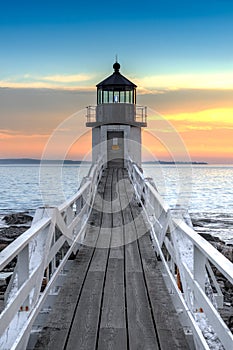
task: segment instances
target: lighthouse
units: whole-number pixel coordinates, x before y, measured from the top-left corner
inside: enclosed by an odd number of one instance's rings
[[[140,166],[141,164],[141,135],[142,127],[147,127],[146,116],[146,107],[136,105],[137,98],[136,93],[137,86],[132,82],[120,73],[120,64],[116,61],[113,65],[114,73],[96,85],[97,89],[97,106],[87,106],[87,119],[86,126],[92,128],[92,161],[96,162],[100,155],[103,157],[106,167],[125,167],[126,163],[129,158]]]

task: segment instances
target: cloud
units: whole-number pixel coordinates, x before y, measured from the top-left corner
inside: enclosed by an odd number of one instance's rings
[[[3,135],[7,137],[9,136],[10,137],[14,135],[16,135],[20,133],[14,130],[6,129],[0,129],[0,135]]]
[[[4,140],[9,139],[13,137],[13,135],[3,132],[0,130],[0,142],[2,142]]]
[[[163,92],[163,90],[173,91],[183,89],[210,89],[208,90],[217,89],[233,89],[233,73],[231,70],[230,72],[216,73],[208,73],[186,74],[178,74],[147,76],[140,79],[135,79],[135,83],[138,85],[139,89],[142,87],[149,91],[157,90]]]
[[[7,129],[0,129],[0,139],[20,138],[33,138],[38,137],[47,139],[50,135],[51,134],[41,133],[30,133],[32,134],[22,133],[20,130],[18,131]]]
[[[93,91],[95,90],[95,86],[89,85],[91,86],[85,86],[73,85],[71,86],[61,85],[54,83],[49,83],[40,81],[20,82],[12,82],[0,80],[0,88],[4,88],[23,89],[45,89],[74,91]]]
[[[148,125],[150,129],[154,128],[156,130],[160,132],[166,133],[170,133],[174,131],[173,127],[180,133],[194,132],[199,132],[204,131],[208,132],[226,130],[228,131],[233,130],[233,108],[221,108],[217,109],[209,109],[200,111],[183,113],[169,114],[161,115],[149,109],[148,120]]]
[[[91,91],[95,89],[95,84],[90,82],[94,79],[93,75],[83,74],[76,74],[70,75],[60,74],[44,76],[34,76],[30,74],[25,74],[21,76],[10,77],[4,80],[0,80],[0,87],[9,88],[15,88],[19,89],[28,88],[41,89],[45,88],[50,89],[67,90]],[[89,82],[91,84],[83,84]]]
[[[171,92],[182,90],[194,89],[210,90],[226,90],[233,89],[233,72],[229,71],[230,72],[214,73],[180,74],[170,74],[152,75],[139,78],[133,78],[133,81],[137,84],[138,88],[137,90],[139,95],[164,94]],[[10,77],[0,81],[0,87],[19,88],[41,88],[66,90],[93,91],[95,88],[97,77],[95,74],[88,74],[84,73],[76,74],[56,74],[39,76],[27,73],[21,76]]]
[[[69,83],[78,82],[89,81],[93,79],[93,76],[84,74],[75,74],[73,75],[55,75],[47,76],[39,78],[39,80],[51,81],[61,83]]]
[[[209,125],[213,125],[217,126],[221,128],[225,127],[233,127],[233,108],[219,108],[215,109],[210,109],[194,112],[185,113],[171,114],[167,114],[166,117],[169,121],[186,121],[190,123],[198,123],[196,124],[208,123]]]
[[[163,93],[158,93],[138,95],[137,100],[139,104],[146,105],[155,111],[157,111],[163,115],[168,115],[184,113],[197,113],[198,111],[218,109],[220,108],[229,109],[233,109],[233,90],[218,90],[210,89],[212,90],[202,89],[180,89],[182,90],[166,91],[164,89]]]

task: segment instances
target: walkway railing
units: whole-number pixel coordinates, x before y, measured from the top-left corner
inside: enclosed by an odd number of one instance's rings
[[[31,227],[0,253],[0,272],[17,257],[17,263],[12,277],[5,294],[5,306],[0,315],[0,349],[4,350],[11,349],[26,349],[32,326],[37,316],[42,308],[47,296],[55,292],[54,288],[57,280],[72,252],[76,252],[80,244],[83,240],[87,221],[90,214],[93,200],[95,196],[98,183],[102,175],[103,166],[100,160],[100,162],[92,166],[87,177],[85,177],[79,190],[74,196],[58,207],[45,207],[37,209]]]
[[[214,275],[212,267],[214,267],[233,285],[233,264],[213,247],[213,246],[194,231],[191,227],[186,224],[181,213],[180,217],[174,216],[157,191],[151,178],[144,178],[143,174],[136,165],[129,161],[128,164],[128,172],[136,191],[138,199],[144,207],[146,215],[151,227],[151,233],[155,251],[160,258],[163,272],[168,287],[172,296],[181,321],[186,328],[186,333],[192,332],[196,349],[208,349],[215,348],[228,350],[233,348],[233,336],[217,310],[223,308],[223,295]]]
[[[88,219],[104,165],[100,162],[92,166],[88,175],[83,181],[79,190],[75,195],[60,206],[53,208],[47,207],[39,208],[36,212],[31,228],[24,233],[0,253],[0,271],[17,258],[17,263],[12,277],[6,292],[5,306],[0,315],[0,349],[26,349],[32,327],[48,296],[57,292],[55,288],[70,255],[78,250],[80,244],[83,240]],[[155,250],[160,259],[164,277],[179,315],[187,334],[193,335],[196,349],[210,349],[211,345],[206,336],[207,330],[214,338],[215,345],[219,341],[219,349],[232,349],[233,337],[217,310],[223,306],[223,296],[215,278],[212,268],[214,266],[233,285],[233,264],[228,260],[184,222],[183,217],[174,217],[171,210],[163,201],[151,179],[145,178],[137,165],[129,161],[128,166],[129,175],[134,185],[137,196],[143,207],[151,228],[151,234]],[[216,287],[214,292],[212,286]]]

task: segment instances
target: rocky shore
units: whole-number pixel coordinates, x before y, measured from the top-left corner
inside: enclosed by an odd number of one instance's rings
[[[6,215],[2,218],[2,223],[3,221],[5,225],[1,228],[0,226],[0,251],[2,250],[8,245],[12,242],[30,227],[33,219],[31,215],[30,216],[27,212],[23,212],[21,213],[17,213]]]

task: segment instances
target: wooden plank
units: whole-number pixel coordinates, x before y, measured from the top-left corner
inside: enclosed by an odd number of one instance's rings
[[[173,348],[180,349],[190,349],[186,341],[184,332],[180,324],[177,313],[174,308],[170,297],[157,262],[149,234],[147,234],[139,239],[139,243],[142,259],[143,266],[152,308],[158,334],[160,345],[162,350]]]
[[[126,320],[125,316],[124,279],[124,265],[122,259],[113,259],[109,259],[105,286],[104,291],[104,295],[101,318],[101,323],[100,327],[99,336],[98,349],[119,349],[119,345],[122,350],[127,349],[127,339]]]
[[[101,327],[103,328],[107,327],[120,328],[125,328],[125,308],[124,285],[124,270],[123,259],[118,259],[112,258],[109,259],[104,292],[104,296],[102,310]]]
[[[111,249],[110,253],[110,257],[116,257],[123,258],[124,233],[123,228],[123,220],[122,216],[120,199],[119,194],[119,180],[121,180],[121,173],[119,173],[119,169],[115,169],[113,181],[112,196],[112,231],[111,248],[120,248],[118,249]]]
[[[107,268],[106,278],[103,301],[99,334],[98,349],[117,349],[121,348],[122,350],[127,349],[127,332],[126,327],[125,304],[124,273],[124,257],[123,238],[122,217],[119,196],[119,188],[117,182],[118,177],[117,174],[117,169],[114,169],[112,183],[113,183],[112,190],[113,207],[112,208],[113,212],[112,221],[113,226],[112,233],[111,246]],[[114,247],[120,245],[121,246],[116,248]]]
[[[101,337],[99,338],[98,347],[99,350],[123,350],[127,349],[126,342],[126,331],[124,327],[123,329],[117,328],[102,328],[101,331]]]
[[[106,269],[106,262],[108,258],[108,249],[102,248],[97,248],[94,253],[92,261],[90,265],[89,271],[100,271],[104,272]]]
[[[89,218],[87,227],[84,240],[83,245],[91,247],[95,247],[99,234],[102,217],[102,214],[97,211],[96,209],[92,209],[92,211]]]
[[[96,247],[84,285],[70,333],[66,347],[66,350],[76,349],[83,350],[90,349],[95,349],[97,343],[101,313],[101,307],[103,296],[103,290],[105,282],[105,277],[108,260],[108,254],[111,237],[111,214],[107,213],[105,210],[107,204],[106,200],[111,200],[112,171],[106,171],[106,181],[105,190],[103,194],[103,210],[98,239],[96,245]]]
[[[125,240],[126,242],[130,241],[130,243],[129,244],[125,244],[125,254],[127,269],[128,272],[133,271],[137,272],[135,271],[141,272],[142,270],[141,263],[138,251],[138,247],[136,242],[137,240],[137,234],[134,223],[130,207],[128,206],[123,210],[122,211],[124,224],[125,232]]]
[[[112,224],[112,217],[111,213],[105,212],[103,212],[102,215],[102,221],[100,229],[99,236],[97,241],[96,248],[109,248],[111,240]],[[104,209],[103,209],[104,211],[107,205],[105,201],[104,205]]]
[[[89,271],[84,286],[71,328],[67,344],[66,345],[66,350],[72,350],[77,349],[81,350],[92,349],[94,350],[96,347],[96,343],[98,331],[99,318],[100,314],[100,307],[102,295],[102,291],[104,279],[104,272],[100,271]]]
[[[122,246],[120,247],[116,247],[118,248],[113,247],[111,248],[109,258],[124,259],[124,247]]]
[[[177,314],[172,304],[172,301],[167,289],[160,270],[158,266],[156,256],[152,244],[150,236],[147,230],[148,225],[141,219],[141,224],[136,226],[137,235],[139,238],[137,242],[142,263],[144,278],[146,283],[146,287],[149,299],[148,298],[149,303],[152,307],[154,321],[156,325],[156,331],[161,350],[174,349],[189,349],[187,342],[186,343],[184,332],[179,322]],[[135,220],[140,214],[141,208],[137,206],[136,201],[130,203],[132,214]],[[126,193],[128,192],[128,188],[126,188]]]
[[[132,242],[125,246],[125,266],[126,288],[126,299],[127,309],[128,329],[129,345],[130,349],[159,349],[151,312],[148,300],[139,252],[137,242],[137,234],[130,205],[122,210],[125,228],[125,234],[126,242],[128,239],[128,232],[130,231]],[[123,196],[122,206],[124,206],[129,201],[127,197],[126,186],[121,189],[121,200]],[[133,190],[128,188],[127,190]],[[129,186],[128,182],[127,186]]]
[[[142,268],[139,254],[138,249],[137,242],[135,241],[131,243],[130,243],[125,246],[125,256],[127,268],[127,272],[142,272]]]
[[[144,280],[142,272],[126,272],[126,287],[127,309],[128,322],[129,342],[131,349],[159,349],[158,344],[151,313],[147,297]]]
[[[108,250],[110,243],[111,239],[112,219],[111,209],[109,213],[109,209],[111,208],[111,191],[112,187],[113,171],[111,168],[107,173],[106,183],[105,190],[103,196],[102,218],[102,219],[99,236],[96,247],[99,248],[107,248]]]
[[[71,268],[59,294],[56,301],[50,316],[47,324],[42,331],[34,348],[38,350],[46,349],[50,350],[57,349],[63,349],[65,345],[66,338],[69,332],[69,329],[72,322],[72,319],[75,309],[81,290],[82,284],[86,274],[88,267],[90,261],[93,253],[93,248],[86,247],[82,247],[78,253],[76,258],[73,262]]]

